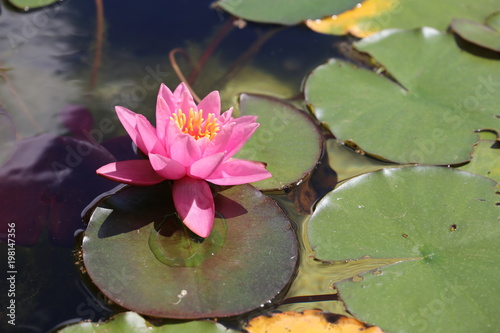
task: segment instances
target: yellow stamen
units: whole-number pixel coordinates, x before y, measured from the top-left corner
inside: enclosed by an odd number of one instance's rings
[[[208,114],[208,118],[206,120],[201,116],[203,115],[202,110],[197,111],[193,111],[193,109],[190,109],[188,118],[179,108],[170,118],[176,123],[183,133],[187,133],[193,137],[197,140],[203,137],[207,137],[210,141],[216,136],[220,128],[217,118],[211,113]]]

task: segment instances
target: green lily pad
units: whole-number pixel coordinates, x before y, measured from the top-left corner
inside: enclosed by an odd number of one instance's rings
[[[497,298],[496,287],[500,270],[500,232],[498,196],[495,192],[495,181],[463,171],[441,167],[405,167],[394,169],[387,169],[360,176],[348,181],[324,197],[319,203],[308,224],[309,239],[318,259],[332,261],[355,260],[361,258],[373,258],[372,260],[392,259],[396,263],[375,270],[367,269],[365,274],[335,284],[350,313],[362,320],[378,326],[389,332],[481,332],[492,331],[497,325]]]
[[[166,324],[158,327],[148,322],[138,314],[133,312],[125,312],[115,315],[110,321],[103,323],[99,323],[83,322],[66,327],[58,332],[61,333],[96,333],[100,332],[107,333],[121,333],[125,332],[144,333],[190,333],[194,332],[219,333],[227,333],[236,332],[221,325],[221,324],[209,321],[195,321],[173,324]]]
[[[401,165],[378,160],[365,155],[350,148],[343,143],[335,139],[331,139],[326,141],[326,149],[328,153],[329,166],[336,172],[338,181],[341,182],[353,177],[366,173],[386,168],[401,167]]]
[[[310,103],[319,119],[326,122],[337,138],[346,141],[352,141],[364,151],[391,161],[403,163],[437,164],[442,165],[459,163],[469,160],[473,145],[478,139],[475,130],[484,129],[500,131],[499,108],[500,68],[497,61],[478,57],[462,51],[456,45],[452,35],[439,32],[429,27],[411,31],[390,30],[365,38],[354,45],[358,50],[369,53],[383,65],[394,80],[366,69],[359,68],[350,63],[333,59],[315,69],[308,78],[305,85],[306,101]]]
[[[464,19],[454,19],[451,24],[451,29],[458,35],[465,40],[479,46],[498,52],[500,52],[500,32],[491,27],[477,22]]]
[[[159,317],[188,319],[237,315],[259,307],[275,298],[288,284],[294,273],[298,255],[297,241],[289,221],[275,202],[250,185],[245,185],[223,188],[214,194],[217,216],[212,234],[205,241],[189,234],[171,217],[174,211],[169,183],[165,182],[158,185],[147,187],[129,187],[107,198],[94,210],[84,237],[82,247],[85,267],[94,284],[108,297],[119,305],[142,314]],[[203,245],[208,240],[211,244]]]
[[[24,10],[28,10],[42,7],[50,5],[60,1],[61,0],[8,0],[9,3],[18,8]]]
[[[490,27],[496,30],[496,31],[500,31],[500,11],[498,11],[491,13],[485,20],[485,24]]]
[[[342,14],[329,17],[322,20],[307,20],[308,27],[318,32],[336,35],[340,35],[349,33],[361,38],[386,29],[412,29],[426,26],[445,31],[453,18],[461,18],[473,20],[481,20],[494,10],[498,10],[498,3],[490,0],[461,0],[459,5],[455,0],[442,0],[438,1],[428,0],[411,1],[379,0],[366,0],[352,10]]]
[[[500,149],[498,141],[492,140],[480,140],[475,146],[472,160],[468,163],[457,168],[459,169],[470,172],[490,178],[500,183]]]
[[[241,94],[240,99],[240,115],[254,115],[258,116],[257,122],[261,125],[251,138],[235,156],[238,158],[261,161],[267,163],[267,168],[272,174],[272,178],[253,183],[253,185],[262,190],[281,189],[288,187],[304,178],[313,170],[321,156],[322,148],[322,137],[317,126],[309,115],[285,102],[271,97],[261,95]]]
[[[318,0],[314,1],[300,0],[291,1],[283,0],[219,0],[215,5],[234,15],[247,20],[266,23],[274,23],[288,25],[296,24],[307,19],[318,19],[328,15],[332,15],[340,13],[352,8],[357,5],[359,1],[347,0],[339,0],[335,1],[325,0]]]

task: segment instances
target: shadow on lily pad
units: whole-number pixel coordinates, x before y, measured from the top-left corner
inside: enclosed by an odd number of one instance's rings
[[[233,316],[250,311],[272,301],[286,289],[295,273],[298,257],[297,239],[289,220],[281,209],[274,201],[250,185],[244,185],[219,188],[214,195],[216,216],[211,234],[205,239],[195,236],[179,222],[172,203],[170,182],[166,181],[154,186],[142,187],[127,187],[97,204],[92,214],[82,243],[83,257],[86,270],[93,282],[106,296],[119,305],[142,314],[158,317],[186,319]],[[116,272],[128,277],[117,285]]]

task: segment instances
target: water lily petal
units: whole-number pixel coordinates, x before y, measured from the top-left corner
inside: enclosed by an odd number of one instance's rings
[[[206,180],[214,184],[221,185],[236,185],[254,182],[268,178],[272,176],[270,172],[265,169],[265,164],[261,162],[237,159],[231,159],[221,164]]]
[[[231,137],[233,129],[236,124],[234,123],[229,123],[222,127],[213,140],[209,142],[203,151],[203,157],[208,156],[220,152],[226,151],[226,147]]]
[[[158,110],[163,108],[164,112],[168,110],[164,108],[163,102],[167,105],[169,113],[169,117],[171,112],[175,112],[176,108],[177,100],[177,98],[166,85],[162,83],[160,87],[157,99],[157,112],[159,111]],[[160,100],[161,99],[164,101],[160,102]]]
[[[156,130],[151,124],[144,116],[137,114],[136,117],[136,128],[138,135],[136,145],[146,154],[152,153],[166,155],[166,151],[162,144],[157,137]]]
[[[177,109],[181,109],[184,114],[185,114],[188,118],[190,109],[194,110],[192,111],[197,111],[198,109],[195,103],[192,95],[190,91],[188,90],[184,90],[181,95],[179,103]]]
[[[234,118],[232,117],[233,107],[231,107],[231,108],[221,114],[218,119],[220,124],[223,125],[227,123],[232,121]]]
[[[149,154],[150,163],[155,171],[160,175],[166,179],[175,180],[182,178],[186,175],[186,169],[183,165],[176,161],[167,157],[161,155],[155,154]]]
[[[137,145],[136,140],[138,135],[136,127],[136,113],[126,108],[120,106],[116,106],[115,109],[119,119],[122,124],[129,135],[136,145]]]
[[[184,165],[186,167],[190,167],[193,163],[201,158],[201,150],[196,141],[193,137],[187,134],[181,134],[172,139],[172,144],[170,147],[170,157]]]
[[[202,158],[209,155],[204,153],[206,148],[210,145],[212,141],[207,137],[202,137],[197,140],[196,141],[198,146],[199,146]],[[219,152],[218,150],[217,152]],[[212,155],[211,153],[210,155]]]
[[[221,106],[219,92],[217,91],[212,91],[212,92],[208,94],[205,98],[202,99],[198,105],[198,110],[203,110],[203,116],[206,120],[208,112],[209,113],[214,113],[217,118],[220,116],[220,112]]]
[[[157,184],[166,179],[162,177],[152,168],[149,160],[129,160],[127,161],[122,161],[110,163],[99,168],[96,173],[114,181],[116,181],[127,184],[144,186]]]
[[[157,99],[156,114],[156,127],[157,135],[161,142],[165,142],[165,135],[166,129],[170,120],[171,113],[170,108],[167,103],[163,97],[159,95]]]
[[[257,116],[247,115],[246,116],[236,117],[238,118],[233,118],[233,121],[237,123],[239,125],[254,123],[255,123],[258,117]]]
[[[171,157],[170,153],[174,144],[176,137],[184,135],[177,125],[174,121],[168,121],[165,136],[163,143],[166,149],[167,155],[165,156]]]
[[[250,138],[259,126],[260,124],[253,122],[241,122],[236,124],[232,131],[230,139],[228,141],[226,148],[227,152],[226,159],[228,159],[234,155]]]
[[[173,93],[174,99],[176,103],[180,103],[180,99],[184,91],[189,91],[189,89],[185,83],[183,82],[181,82],[176,88]]]
[[[208,237],[212,228],[215,214],[215,207],[212,193],[209,186],[204,180],[185,177],[174,182],[172,191],[174,204],[177,212],[181,219],[188,228],[200,237]]]
[[[202,158],[192,164],[189,170],[189,175],[195,178],[205,179],[211,175],[222,162],[225,156],[225,152],[221,152],[216,154]]]

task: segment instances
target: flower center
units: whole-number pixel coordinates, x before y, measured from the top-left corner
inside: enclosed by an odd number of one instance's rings
[[[215,137],[220,129],[219,124],[217,119],[213,113],[209,113],[207,119],[202,118],[202,110],[195,111],[191,108],[189,112],[189,116],[187,118],[180,108],[177,112],[172,114],[170,118],[176,123],[183,133],[187,133],[193,137],[197,140],[201,138],[206,137],[211,140]]]

